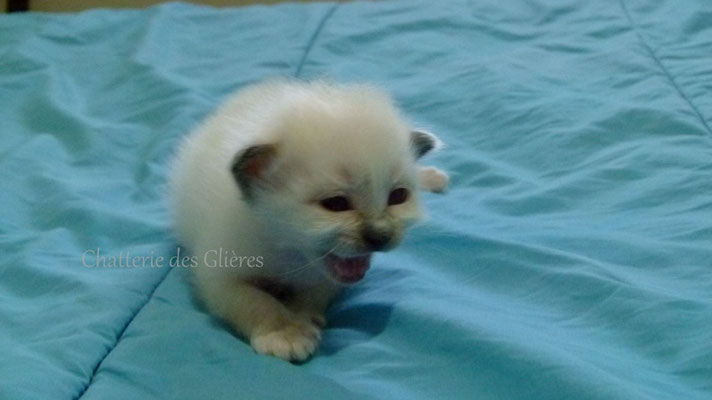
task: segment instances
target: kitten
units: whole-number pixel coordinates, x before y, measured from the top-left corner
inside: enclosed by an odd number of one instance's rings
[[[363,85],[345,85],[316,82],[272,81],[251,86],[238,92],[184,140],[176,158],[170,183],[177,236],[199,262],[194,272],[197,293],[210,312],[226,321],[236,331],[245,337],[257,352],[289,360],[305,360],[316,350],[328,303],[343,287],[361,280],[369,267],[373,252],[390,250],[399,244],[407,227],[421,216],[417,190],[443,191],[449,182],[446,174],[438,169],[417,167],[416,160],[440,144],[435,135],[411,129],[392,104],[389,97],[374,87]]]

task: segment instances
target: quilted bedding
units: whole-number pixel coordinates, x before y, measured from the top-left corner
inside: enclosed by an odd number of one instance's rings
[[[97,10],[74,14],[16,14],[0,17],[0,399],[235,399],[712,399],[712,4],[706,0],[417,1],[292,4],[220,9],[176,3],[140,10]],[[207,314],[191,297],[188,268],[178,266],[164,193],[167,165],[179,140],[228,93],[251,82],[275,76],[373,82],[391,91],[410,119],[438,134],[448,146],[426,160],[452,173],[452,188],[446,195],[424,194],[430,218],[415,228],[398,250],[377,256],[368,277],[337,300],[330,310],[322,347],[310,362],[293,364],[258,355]]]

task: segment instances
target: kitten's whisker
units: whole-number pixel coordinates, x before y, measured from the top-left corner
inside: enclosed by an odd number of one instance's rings
[[[318,257],[299,267],[280,273],[279,276],[290,275],[302,271],[306,270],[314,266],[314,264],[323,259],[336,249],[336,245],[322,255]]]

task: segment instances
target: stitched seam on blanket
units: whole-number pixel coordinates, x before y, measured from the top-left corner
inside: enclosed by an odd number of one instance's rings
[[[305,64],[309,54],[314,46],[316,41],[320,35],[326,23],[332,16],[336,10],[340,5],[340,3],[336,3],[326,12],[318,24],[315,30],[309,40],[307,44],[300,60],[295,71],[294,76],[299,77]]]
[[[693,111],[709,134],[712,134],[712,129],[709,125],[697,106],[695,105],[678,84],[675,80],[674,77],[658,57],[653,49],[644,38],[639,27],[632,18],[630,12],[625,4],[624,0],[619,0],[619,3],[627,20],[636,34],[639,40],[650,56],[658,67],[660,69],[677,92]]]
[[[158,288],[165,280],[172,269],[169,268],[168,270],[152,289],[146,300],[136,311],[122,328],[114,344],[104,355],[99,361],[94,368],[91,376],[88,382],[82,389],[79,394],[75,399],[81,399],[93,382],[100,368],[110,353],[117,348],[125,333],[129,326],[150,301]]]

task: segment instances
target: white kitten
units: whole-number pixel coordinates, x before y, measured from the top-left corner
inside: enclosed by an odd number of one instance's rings
[[[359,281],[369,268],[372,252],[392,249],[400,242],[405,229],[420,217],[417,189],[443,191],[449,182],[446,174],[432,167],[418,169],[415,160],[440,144],[432,134],[410,130],[387,96],[371,86],[275,81],[253,86],[238,92],[191,134],[182,145],[174,164],[171,187],[177,233],[182,244],[188,247],[198,264],[194,271],[197,292],[209,311],[228,322],[236,331],[248,339],[257,352],[289,360],[304,360],[314,352],[318,344],[327,306],[343,285]]]

